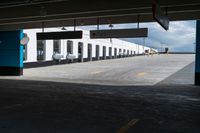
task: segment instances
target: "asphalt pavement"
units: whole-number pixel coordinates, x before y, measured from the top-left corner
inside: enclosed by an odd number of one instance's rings
[[[194,55],[156,55],[154,56],[143,56],[112,60],[52,66],[48,67],[29,69],[25,69],[25,75],[20,77],[0,77],[0,133],[103,133],[193,133],[200,133],[200,87],[193,85],[194,65]]]

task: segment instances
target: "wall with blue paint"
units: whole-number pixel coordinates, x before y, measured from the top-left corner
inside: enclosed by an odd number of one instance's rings
[[[196,57],[195,62],[195,85],[196,85],[200,86],[200,20],[197,20],[196,25],[196,55],[195,59]]]
[[[200,57],[200,20],[197,20],[196,27],[196,62],[195,66],[196,64],[195,68],[195,72],[196,72],[200,73],[200,59],[199,61]]]
[[[20,41],[23,36],[23,31],[21,30],[18,30],[14,31],[0,31],[0,67],[18,67],[22,68],[23,66],[23,47],[20,43]]]

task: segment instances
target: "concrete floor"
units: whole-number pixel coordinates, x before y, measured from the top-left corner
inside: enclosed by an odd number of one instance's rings
[[[194,55],[158,55],[151,57],[138,57],[108,61],[103,61],[77,64],[63,65],[43,68],[29,69],[25,70],[25,77],[1,77],[0,82],[0,132],[3,133],[103,133],[193,133],[200,133],[200,88],[192,85],[193,79]],[[74,80],[81,83],[66,83]],[[42,80],[49,80],[52,82],[46,81]],[[110,85],[102,85],[104,84],[112,84]]]
[[[119,59],[98,61],[94,62],[80,63],[61,65],[46,67],[30,69],[24,69],[24,76],[15,78],[14,79],[30,80],[49,81],[71,83],[83,83],[90,84],[113,85],[153,85],[157,84],[161,82],[167,84],[167,82],[162,82],[170,76],[178,72],[182,69],[188,65],[194,62],[194,55],[187,54],[185,55],[182,54],[178,55],[165,55],[143,56],[135,57]],[[184,74],[178,78],[179,79],[178,84],[193,84],[194,80],[194,63],[193,66],[190,66],[188,71]],[[12,78],[14,77],[2,77],[5,78]],[[168,81],[169,85],[171,83]],[[175,76],[174,79],[177,79]],[[175,83],[177,82],[172,82]]]
[[[199,133],[200,129],[199,125],[200,121],[200,88],[198,87],[185,85],[179,86],[111,86],[93,85],[79,84],[59,83],[39,81],[0,80],[1,87],[0,92],[0,132],[3,133],[103,133],[173,133]],[[137,123],[127,126],[130,120],[139,120]],[[120,131],[122,127],[127,128],[127,132]]]

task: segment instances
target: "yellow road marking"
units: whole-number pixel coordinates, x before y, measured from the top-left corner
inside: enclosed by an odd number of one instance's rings
[[[90,73],[93,74],[99,74],[105,71],[94,71]]]
[[[138,74],[136,75],[141,77],[146,75],[148,73],[144,72],[143,72],[136,73]]]
[[[119,133],[126,133],[127,132],[129,128],[133,127],[139,120],[140,119],[132,119],[129,123],[124,126],[123,126],[116,132]]]

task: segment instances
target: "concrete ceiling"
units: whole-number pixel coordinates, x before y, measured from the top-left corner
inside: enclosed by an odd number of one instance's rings
[[[18,29],[29,28],[37,28],[42,27],[43,22],[45,27],[50,27],[73,26],[74,22],[78,25],[95,25],[98,23],[97,18],[99,18],[99,24],[131,23],[137,22],[137,18],[139,17],[140,22],[150,22],[154,21],[152,17],[152,0],[89,0],[14,0],[1,0],[0,5],[0,30]],[[200,0],[158,0],[164,12],[166,10],[171,21],[178,20],[189,20],[200,19]]]

